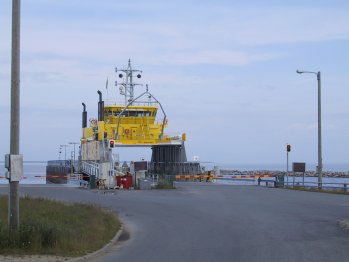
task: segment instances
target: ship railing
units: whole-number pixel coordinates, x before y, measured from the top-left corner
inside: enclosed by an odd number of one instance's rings
[[[158,104],[158,102],[154,101],[135,101],[131,104],[137,106],[157,106]],[[119,102],[119,103],[112,99],[105,99],[105,104],[108,105],[112,105],[110,106],[116,105],[116,106],[121,104],[123,104]]]
[[[183,139],[182,134],[175,133],[169,132],[171,133],[165,133],[164,135],[171,140],[179,141],[183,141],[181,140]]]
[[[100,175],[100,167],[98,163],[94,162],[81,161],[81,171],[89,176],[95,176],[96,179],[99,179]]]
[[[156,119],[155,124],[158,125],[162,125],[164,121],[164,119],[162,118],[158,118],[160,119]],[[168,122],[168,119],[166,119],[165,124],[166,126]]]
[[[154,101],[135,101],[131,104],[137,106],[157,106],[158,104],[158,102]]]

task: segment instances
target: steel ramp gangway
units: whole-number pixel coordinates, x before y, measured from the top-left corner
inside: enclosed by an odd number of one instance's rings
[[[100,167],[99,163],[94,162],[82,161],[81,160],[80,172],[88,176],[95,176],[96,179],[99,179],[100,177]]]
[[[92,181],[93,185],[95,182],[97,187],[103,187],[112,188],[116,186],[116,176],[122,176],[127,175],[123,171],[123,169],[114,163],[118,163],[118,155],[113,154],[112,158],[110,162],[105,162],[101,163],[93,161],[81,161],[80,164],[79,173],[81,174],[79,182],[81,186],[87,187],[91,181],[90,178],[95,177]]]

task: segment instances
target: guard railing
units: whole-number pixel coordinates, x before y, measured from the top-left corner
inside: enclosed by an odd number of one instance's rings
[[[82,161],[81,164],[81,172],[86,174],[90,176],[94,175],[96,179],[99,179],[100,175],[100,169],[99,164],[94,162],[90,162]]]

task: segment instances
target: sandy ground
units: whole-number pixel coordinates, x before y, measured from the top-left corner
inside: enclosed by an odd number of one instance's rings
[[[52,256],[41,255],[23,256],[6,256],[0,255],[0,261],[3,262],[67,262],[73,258],[66,257]]]

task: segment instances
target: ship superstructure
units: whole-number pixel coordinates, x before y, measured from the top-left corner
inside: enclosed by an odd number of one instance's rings
[[[161,104],[149,91],[147,84],[146,91],[135,97],[134,87],[140,84],[134,82],[135,74],[137,74],[137,79],[141,78],[142,71],[132,69],[131,62],[129,59],[128,66],[126,69],[115,70],[122,82],[116,84],[119,89],[120,96],[123,96],[124,104],[110,103],[106,105],[102,98],[102,93],[98,91],[99,96],[98,111],[98,120],[91,119],[90,123],[90,127],[87,127],[87,119],[83,119],[83,131],[82,144],[93,140],[108,141],[108,147],[127,146],[139,146],[170,145],[182,145],[186,138],[185,134],[174,136],[165,135],[164,130],[168,124],[168,120]],[[163,118],[156,118],[160,110]]]

